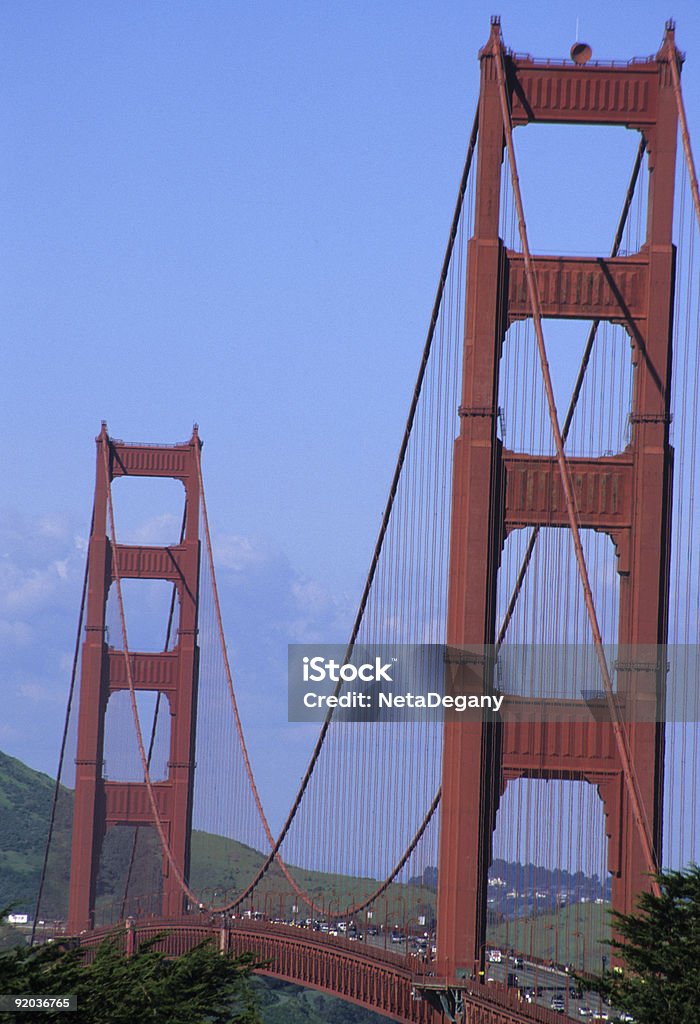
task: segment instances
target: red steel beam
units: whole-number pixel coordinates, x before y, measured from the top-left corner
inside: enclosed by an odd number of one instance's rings
[[[188,875],[194,772],[194,746],[198,661],[196,635],[198,608],[199,542],[199,493],[196,457],[200,443],[196,431],[188,443],[171,447],[132,445],[110,439],[104,426],[97,440],[97,464],[94,524],[89,546],[86,634],[82,655],[68,925],[71,932],[80,932],[94,925],[95,887],[105,828],[114,825],[154,825],[146,784],[109,781],[103,777],[105,715],[110,694],[130,689],[129,675],[136,690],[162,691],[167,697],[170,740],[168,779],[153,786],[156,807],[168,840],[169,856],[164,854],[164,911],[177,917],[183,909],[183,893],[176,874]],[[185,484],[186,523],[183,543],[169,548],[112,545],[107,533],[108,491],[115,476],[175,477]],[[156,654],[133,652],[127,669],[124,652],[108,647],[105,628],[105,612],[109,590],[115,579],[117,564],[121,578],[164,579],[176,584],[179,601],[178,639],[173,651]],[[169,869],[172,857],[178,871]]]
[[[630,326],[633,331],[639,330],[635,322],[646,319],[649,281],[649,260],[645,252],[641,252],[629,257],[579,257],[537,256],[532,259],[540,298],[542,316],[550,318],[563,318],[605,320]],[[531,316],[524,260],[522,254],[507,249],[508,295],[508,322]]]
[[[421,998],[421,992],[436,988],[433,975],[415,973],[406,957],[369,946],[362,947],[341,938],[331,938],[268,922],[235,924],[230,927],[158,920],[145,923],[134,922],[131,938],[131,948],[165,933],[159,947],[172,956],[181,955],[202,941],[213,940],[221,951],[233,955],[252,952],[268,965],[258,972],[336,996],[402,1024],[440,1024],[445,1018]],[[562,1019],[545,1007],[519,1002],[517,993],[500,985],[492,985],[487,992],[466,990],[464,994],[469,1024],[555,1024]],[[81,945],[91,951],[112,932],[105,929],[80,937]]]
[[[647,61],[611,66],[543,62],[504,53],[497,18],[489,42],[481,52],[480,151],[477,172],[475,230],[468,251],[461,421],[454,456],[447,641],[450,646],[492,644],[496,577],[504,537],[516,527],[571,526],[560,469],[552,459],[501,450],[495,431],[501,347],[509,321],[533,314],[533,289],[540,315],[607,320],[622,324],[630,336],[634,374],[631,442],[627,450],[612,458],[564,460],[577,526],[608,532],[616,545],[620,578],[619,643],[624,646],[664,644],[666,636],[672,452],[668,441],[673,281],[672,221],[677,117],[670,63],[678,58],[671,30],[660,53]],[[483,958],[486,918],[483,898],[498,796],[508,779],[522,776],[581,777],[598,786],[606,812],[615,909],[630,911],[639,892],[649,886],[647,857],[635,822],[641,813],[649,822],[648,836],[658,859],[660,853],[664,731],[653,721],[634,721],[625,732],[629,758],[612,751],[595,721],[486,726],[445,723],[438,896],[438,974],[456,981],[476,972]],[[525,256],[505,250],[498,236],[499,191],[505,132],[497,84],[503,59],[513,125],[532,122],[614,124],[642,131],[649,159],[647,242],[633,257],[589,259],[533,255],[531,280],[526,291]],[[631,763],[639,806],[636,811],[620,782]],[[658,685],[655,673],[642,678],[642,690]],[[499,780],[496,794],[489,773]]]

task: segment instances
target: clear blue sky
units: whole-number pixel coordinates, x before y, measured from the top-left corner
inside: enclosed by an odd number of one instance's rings
[[[183,441],[200,422],[210,514],[220,548],[231,646],[266,632],[278,641],[344,638],[376,534],[429,316],[478,90],[477,52],[488,36],[490,14],[500,12],[506,44],[538,56],[567,57],[577,27],[601,60],[652,54],[660,44],[666,17],[676,17],[678,45],[689,52],[683,84],[696,147],[700,154],[700,21],[696,2],[463,2],[198,2],[43,3],[13,1],[0,8],[0,221],[2,225],[3,480],[0,568],[0,644],[6,714],[0,728],[0,747],[49,772],[55,762],[79,584],[94,477],[94,438],[105,418],[113,435],[129,440]],[[522,168],[534,244],[596,252],[608,247],[612,229],[584,216],[576,233]],[[289,793],[277,788],[266,756],[263,701],[243,689],[242,704],[274,818],[282,814],[310,738],[277,721],[275,739],[289,746]],[[582,145],[573,181],[605,180],[607,153],[613,155],[611,210],[618,208],[636,139],[631,136],[616,150],[595,153]],[[560,160],[548,136],[540,157],[543,168]]]

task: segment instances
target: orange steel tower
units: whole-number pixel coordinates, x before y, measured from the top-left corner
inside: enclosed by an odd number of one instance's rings
[[[199,440],[196,427],[189,442],[172,446],[126,444],[109,437],[104,423],[97,441],[97,464],[93,526],[89,548],[87,615],[82,655],[68,928],[73,935],[93,927],[96,879],[103,837],[108,827],[118,825],[154,825],[153,808],[146,783],[106,781],[103,777],[105,715],[110,694],[123,690],[161,692],[168,700],[171,726],[168,777],[151,785],[158,814],[174,865],[185,880],[188,874],[194,773],[194,750],[198,665],[197,628],[199,583],[199,493],[197,463]],[[186,515],[183,542],[169,547],[115,545],[108,535],[109,490],[113,479],[122,476],[159,477],[179,479],[185,487]],[[105,617],[108,594],[118,575],[120,579],[167,580],[176,588],[180,614],[175,648],[159,653],[121,651],[108,645],[105,632]],[[162,914],[174,919],[184,912],[182,889],[169,857],[163,856]]]
[[[505,450],[496,433],[500,357],[508,324],[533,315],[524,253],[508,250],[499,236],[499,202],[506,133],[503,111],[509,107],[511,125],[548,124],[617,125],[643,133],[649,162],[646,244],[635,255],[613,258],[533,257],[533,275],[543,317],[611,321],[624,326],[630,337],[634,377],[630,444],[619,456],[567,459],[580,528],[607,533],[615,545],[620,586],[619,645],[663,645],[666,640],[673,452],[668,441],[674,265],[672,230],[677,119],[670,62],[680,61],[671,22],[656,58],[622,64],[539,61],[511,54],[503,49],[498,19],[493,19],[490,39],[480,54],[479,136],[474,234],[469,243],[460,432],[455,442],[447,641],[449,645],[489,645],[495,642],[496,582],[502,547],[509,532],[526,527],[568,527],[561,470],[555,458]],[[438,974],[449,983],[475,975],[484,964],[487,876],[499,800],[509,780],[521,777],[584,781],[596,786],[604,805],[614,909],[629,912],[637,894],[649,886],[649,869],[611,725],[595,723],[583,702],[578,717],[564,725],[543,721],[536,730],[517,722],[445,723],[438,889]],[[664,736],[652,713],[651,720],[628,723],[630,759],[657,864],[660,859]],[[618,692],[632,692],[655,708],[663,687],[654,661],[618,667]]]

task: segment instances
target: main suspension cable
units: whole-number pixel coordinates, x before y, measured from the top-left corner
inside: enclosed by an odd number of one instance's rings
[[[119,547],[117,543],[109,463],[109,439],[104,432],[100,439],[102,447],[102,459],[107,498],[107,509],[112,545],[111,551],[113,575],[116,590],[123,648],[124,661],[138,748],[144,776],[144,781],[151,810],[154,825],[158,834],[162,850],[181,889],[194,904],[198,902],[196,895],[190,888],[170,848],[158,809],[151,779],[139,716],[132,667],[132,659],[129,650],[121,580]]]
[[[190,887],[172,853],[158,808],[150,773],[150,755],[146,751],[138,711],[131,656],[129,649],[120,572],[119,558],[109,465],[109,439],[106,435],[102,441],[102,457],[107,496],[107,508],[112,544],[112,554],[113,572],[116,589],[126,673],[132,709],[132,713],[143,774],[154,825],[158,834],[163,852],[183,893],[192,903],[199,904],[199,898]],[[250,766],[234,695],[233,702],[243,755],[249,774],[249,779],[269,842],[274,841],[262,809]],[[221,619],[215,582],[208,525],[205,513],[205,522],[217,613],[220,624]],[[277,861],[287,881],[301,898],[306,898],[278,856]],[[236,902],[210,908],[211,912],[218,913],[230,910]],[[223,653],[231,694],[233,691],[225,643]],[[199,455],[199,446],[196,450],[200,495],[203,491]]]
[[[201,464],[201,452],[198,445],[195,452],[199,492],[205,536],[207,557],[212,586],[215,614],[227,685],[235,722],[236,730],[246,774],[256,808],[268,842],[271,848],[275,848],[275,840],[262,804],[249,756],[235,693],[225,637],[214,564],[213,554]],[[276,849],[274,859],[296,895],[315,910],[319,909],[313,901],[298,885]],[[251,893],[258,880],[258,875],[254,880],[236,899],[217,909],[217,912],[231,909],[239,904]]]
[[[124,919],[130,884],[134,868],[140,827],[137,825],[134,830],[130,858],[123,893],[120,917]],[[153,715],[147,758],[147,765],[149,773],[154,749],[161,704],[162,691],[158,690]],[[177,600],[177,585],[173,583],[170,601],[166,632],[163,649],[166,653],[169,649]],[[187,516],[187,501],[185,500],[178,543],[182,544],[185,536]]]
[[[680,122],[682,143],[687,164],[691,190],[697,221],[700,228],[700,194],[685,109],[680,82],[680,77],[678,65],[679,61],[679,54],[674,44],[667,40],[668,56],[668,61],[670,65],[672,81]]]
[[[551,376],[543,334],[540,298],[536,275],[529,246],[512,135],[512,126],[506,90],[504,63],[505,53],[501,38],[494,47],[494,59],[499,88],[499,96],[511,178],[517,213],[529,298],[550,422],[555,443],[557,460],[577,565],[594,645],[609,708],[615,741],[622,768],[625,785],[647,868],[654,877],[658,871],[658,863],[643,802],[640,793],[627,735],[616,704],[582,545],[573,486],[558,419]],[[658,895],[660,891],[657,881],[652,878],[652,890]]]
[[[499,631],[496,644],[498,649],[503,643],[519,597],[532,557],[541,528],[539,524],[533,527]],[[601,320],[594,320],[590,327],[576,380],[561,433],[563,443],[566,442],[581,392]],[[616,257],[619,251],[624,231],[633,199],[638,178],[641,169],[643,156],[646,149],[646,141],[642,135],[638,148],[624,203],[611,249],[611,258]]]
[[[391,517],[432,347],[462,210],[464,198],[478,135],[478,107],[473,123],[447,244],[424,348],[384,512],[382,518],[367,576],[344,657],[344,664],[349,661],[361,627]],[[329,708],[296,795],[275,844],[254,879],[243,894],[231,906],[237,906],[256,887],[273,862],[293,822],[319,758],[334,712],[334,708]],[[439,799],[439,791],[430,807],[435,808]],[[339,680],[334,692],[338,694],[342,685]],[[421,828],[427,827],[427,820]]]
[[[45,884],[48,862],[55,823],[58,801],[60,794],[61,784],[73,699],[74,697],[87,592],[89,573],[89,541],[88,541],[81,595],[80,608],[73,655],[70,682],[56,777],[53,793],[48,829],[40,877],[30,938],[30,946],[34,944],[41,903]],[[91,516],[90,539],[94,528],[94,504]]]

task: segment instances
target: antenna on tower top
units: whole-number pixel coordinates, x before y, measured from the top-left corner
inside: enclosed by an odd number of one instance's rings
[[[579,19],[577,16],[576,23],[576,41],[571,48],[570,53],[571,58],[576,64],[581,65],[586,64],[590,59],[592,55],[592,48],[587,44],[579,41]]]

